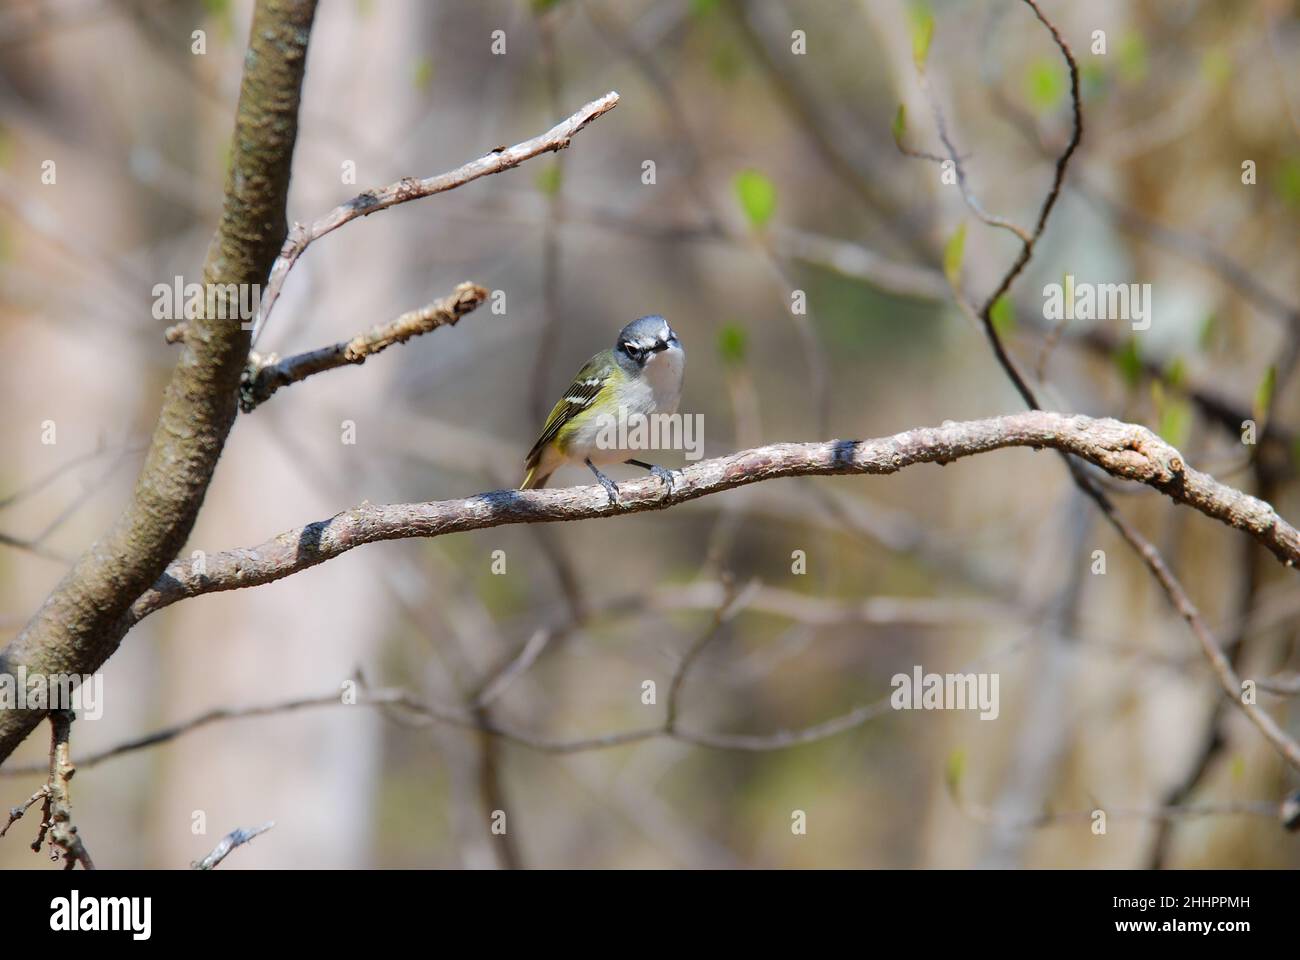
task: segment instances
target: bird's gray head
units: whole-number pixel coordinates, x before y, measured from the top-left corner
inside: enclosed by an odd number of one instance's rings
[[[619,333],[615,348],[615,352],[642,367],[657,354],[670,349],[680,349],[680,343],[668,322],[661,315],[648,315],[635,320],[624,327]]]

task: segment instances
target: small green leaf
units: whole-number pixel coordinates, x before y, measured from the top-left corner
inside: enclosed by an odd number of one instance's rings
[[[955,290],[959,290],[961,270],[964,254],[964,244],[966,233],[966,225],[963,221],[949,239],[945,246],[943,258],[943,266],[945,275],[951,287]]]
[[[1025,76],[1025,92],[1028,100],[1040,112],[1046,112],[1054,109],[1065,95],[1066,85],[1062,69],[1055,60],[1041,56],[1030,63]]]
[[[725,363],[739,364],[743,362],[746,354],[747,344],[747,335],[744,329],[735,323],[728,323],[719,331],[718,340],[718,350]]]
[[[418,90],[423,91],[428,89],[432,81],[434,73],[433,61],[430,57],[426,56],[419,59],[416,63],[413,70],[413,85]]]
[[[918,8],[913,11],[913,21],[912,36],[914,61],[918,70],[924,72],[926,62],[934,33],[934,17],[927,9]]]
[[[532,0],[532,9],[535,14],[541,14],[559,5],[562,0]]]
[[[1136,338],[1129,337],[1120,348],[1115,351],[1113,358],[1122,379],[1131,390],[1140,384],[1143,370],[1141,359],[1138,350]]]
[[[1198,346],[1202,351],[1206,351],[1212,346],[1217,334],[1219,323],[1217,315],[1212,312],[1206,316],[1203,322],[1198,335]]]
[[[766,225],[773,215],[776,205],[776,188],[770,180],[758,171],[747,169],[736,175],[734,182],[735,189],[742,208],[753,227],[760,228]]]
[[[1182,388],[1186,381],[1187,372],[1185,360],[1180,356],[1174,358],[1164,372],[1165,383],[1172,389],[1178,390]]]
[[[1186,444],[1190,435],[1193,416],[1190,404],[1182,400],[1171,400],[1166,404],[1161,416],[1159,434],[1171,445],[1175,447],[1181,447]]]
[[[955,797],[959,794],[959,790],[964,777],[966,765],[966,754],[963,748],[954,749],[948,756],[945,765],[945,782],[950,793]]]
[[[1122,79],[1130,83],[1140,83],[1146,78],[1148,62],[1146,41],[1140,32],[1130,32],[1121,39],[1118,51],[1119,72]]]
[[[1252,408],[1253,417],[1258,424],[1263,424],[1268,417],[1276,390],[1277,374],[1276,365],[1270,365],[1257,387],[1255,393]]]
[[[728,84],[733,83],[743,70],[745,63],[741,50],[734,44],[719,41],[712,52],[709,61],[711,70],[719,79]]]
[[[1151,389],[1159,420],[1157,433],[1170,444],[1175,447],[1181,447],[1189,437],[1192,420],[1192,409],[1187,401],[1167,395],[1161,381],[1153,380]]]
[[[1291,155],[1281,162],[1274,184],[1276,191],[1285,202],[1292,206],[1300,206],[1300,158]]]
[[[718,6],[718,0],[692,0],[690,7],[690,11],[692,15],[698,18],[702,18],[715,12]]]
[[[906,114],[905,105],[900,103],[894,118],[891,129],[895,141],[901,148],[904,135],[906,131]]]
[[[1211,85],[1222,88],[1232,77],[1232,60],[1221,47],[1215,47],[1206,52],[1201,60],[1201,73]]]
[[[1239,782],[1244,779],[1246,772],[1246,764],[1245,755],[1238,753],[1233,756],[1230,766],[1230,773],[1232,780]]]
[[[1014,305],[1008,294],[1003,294],[993,304],[990,310],[990,318],[995,332],[1001,337],[1011,336],[1017,328]]]
[[[230,0],[204,0],[203,5],[208,15],[218,23],[220,35],[225,41],[233,38],[234,28],[233,11]]]
[[[554,161],[549,164],[540,166],[535,177],[536,186],[546,196],[555,196],[560,190],[562,183],[562,167],[558,161]]]

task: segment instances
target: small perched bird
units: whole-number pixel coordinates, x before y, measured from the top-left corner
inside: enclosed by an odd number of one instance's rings
[[[597,464],[626,463],[648,470],[673,490],[672,473],[664,468],[628,457],[633,450],[601,442],[609,437],[609,418],[676,413],[684,377],[685,353],[673,329],[661,315],[648,315],[631,322],[620,331],[613,348],[598,353],[582,367],[549,416],[541,434],[526,458],[527,471],[520,489],[542,488],[556,469],[566,463],[586,463],[614,503],[618,503],[617,485],[598,469]]]

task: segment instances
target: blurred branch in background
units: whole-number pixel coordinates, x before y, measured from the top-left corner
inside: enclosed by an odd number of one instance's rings
[[[780,751],[810,744],[847,732],[893,711],[892,692],[827,720],[766,734],[714,732],[688,729],[681,724],[679,702],[682,689],[704,648],[713,641],[723,623],[749,606],[747,597],[755,592],[753,584],[734,594],[728,607],[716,610],[706,629],[677,661],[670,680],[670,695],[663,722],[656,725],[601,734],[562,738],[493,722],[482,712],[487,703],[471,703],[466,710],[422,699],[401,688],[359,688],[340,695],[339,691],[246,707],[219,707],[184,721],[86,756],[81,763],[87,768],[118,757],[172,741],[211,724],[232,720],[282,715],[305,709],[344,706],[369,706],[383,708],[390,720],[399,721],[411,717],[473,731],[544,754],[572,754],[606,750],[660,738],[712,749],[746,753]],[[42,767],[16,765],[0,770],[0,778],[37,772]],[[537,662],[522,656],[508,665],[516,678]],[[986,655],[965,669],[986,666],[996,658]],[[1000,653],[1011,652],[1023,639]]]
[[[269,821],[256,827],[247,829],[237,828],[225,836],[212,851],[199,861],[192,864],[193,869],[204,871],[213,869],[221,863],[232,850],[239,846],[247,843],[259,835],[268,831],[275,826],[275,821]]]

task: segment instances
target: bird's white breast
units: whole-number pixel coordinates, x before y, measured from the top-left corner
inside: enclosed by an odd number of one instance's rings
[[[670,346],[669,348],[651,355],[644,366],[642,378],[646,387],[647,409],[640,412],[675,413],[679,403],[684,377],[685,352],[680,346]]]
[[[658,413],[671,414],[676,412],[679,403],[684,377],[685,353],[680,347],[671,347],[651,355],[638,376],[619,390],[619,404],[625,417],[642,416]],[[639,447],[627,449],[600,446],[602,431],[608,428],[596,417],[590,417],[575,431],[567,444],[569,456],[575,459],[589,457],[597,464],[621,462],[629,456],[645,452]]]

